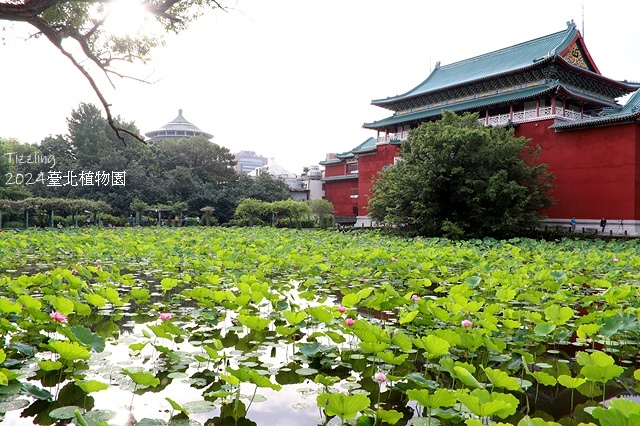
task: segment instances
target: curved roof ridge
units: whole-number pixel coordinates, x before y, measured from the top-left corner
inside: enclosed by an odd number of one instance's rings
[[[425,80],[410,90],[402,94],[372,101],[372,104],[382,106],[407,97],[417,96],[429,92],[442,89],[492,76],[530,67],[543,60],[557,56],[579,33],[574,22],[569,21],[565,30],[560,31],[513,45],[442,66],[438,62],[435,68]]]
[[[557,55],[557,47],[563,45],[566,39],[573,39],[573,33],[570,28],[564,30],[534,39],[496,50],[459,61],[440,67],[440,69],[445,69],[464,64],[474,62],[488,58],[493,57],[517,50],[519,50],[527,46],[531,46],[556,37],[562,34],[566,34],[562,41],[552,49],[546,53],[550,56]],[[538,58],[542,59],[543,57]]]

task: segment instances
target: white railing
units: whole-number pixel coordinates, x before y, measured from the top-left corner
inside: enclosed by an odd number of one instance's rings
[[[404,132],[390,133],[385,135],[381,135],[377,138],[377,142],[378,144],[382,144],[397,141],[403,141],[408,139],[408,131],[402,131]]]
[[[513,117],[509,114],[501,114],[488,117],[488,125],[495,126],[505,125],[510,121],[514,123],[520,123],[552,118],[557,118],[572,121],[584,118],[581,112],[560,107],[556,107],[554,115],[552,112],[552,106],[542,107],[538,110],[534,109],[513,112]],[[408,131],[392,133],[381,135],[377,138],[377,144],[383,144],[396,141],[403,141],[408,139]],[[477,120],[481,124],[486,124],[487,118],[481,118]]]
[[[489,116],[488,119],[484,118],[477,119],[479,123],[484,124],[488,122],[488,125],[494,126],[505,125],[510,121],[516,123],[535,121],[543,119],[556,118],[572,121],[583,118],[582,113],[578,111],[571,110],[560,107],[556,107],[555,115],[552,112],[552,106],[539,108],[539,113],[536,109],[520,111],[514,111],[512,119],[510,114],[502,114]]]

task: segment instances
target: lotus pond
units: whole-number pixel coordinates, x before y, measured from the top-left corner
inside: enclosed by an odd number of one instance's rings
[[[555,242],[529,240],[452,242],[442,239],[400,239],[369,233],[281,230],[269,228],[166,228],[38,230],[0,233],[0,420],[7,424],[166,425],[473,425],[632,425],[640,420],[640,406],[632,397],[640,392],[639,247],[637,241],[615,242],[570,240]]]

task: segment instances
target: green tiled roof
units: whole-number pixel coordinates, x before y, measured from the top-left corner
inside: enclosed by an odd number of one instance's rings
[[[365,141],[357,147],[355,148],[350,152],[355,153],[367,152],[372,150],[375,149],[376,145],[376,140],[374,137],[370,137]]]
[[[458,112],[512,101],[516,101],[536,96],[556,89],[558,86],[554,84],[543,84],[538,86],[517,90],[507,92],[489,96],[480,96],[476,98],[456,103],[446,104],[436,107],[404,114],[399,114],[377,121],[370,123],[365,123],[362,127],[374,129],[415,120],[420,120],[441,115],[444,110],[454,111]]]
[[[483,79],[518,70],[522,70],[536,65],[543,61],[549,61],[570,45],[579,32],[573,22],[569,22],[567,29],[562,31],[512,46],[444,66],[437,66],[425,81],[421,83],[416,87],[405,93],[397,96],[372,101],[373,104],[381,106],[407,98],[442,89]]]
[[[635,119],[640,118],[640,91],[635,91],[627,101],[624,106],[616,108],[606,108],[601,115],[568,122],[559,122],[549,127],[557,131],[575,129],[579,128],[600,126],[629,121]]]
[[[333,162],[338,162],[344,159],[354,158],[356,153],[368,152],[375,149],[376,143],[376,138],[370,137],[362,143],[356,147],[349,151],[339,153],[334,155],[338,158],[335,160],[327,160],[320,163],[323,164],[330,164]]]

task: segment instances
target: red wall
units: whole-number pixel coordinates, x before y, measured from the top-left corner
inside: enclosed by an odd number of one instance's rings
[[[358,166],[359,178],[358,182],[359,194],[358,202],[360,215],[368,215],[367,207],[373,185],[373,179],[383,167],[394,163],[394,157],[398,156],[399,146],[390,144],[383,144],[376,147],[376,152],[372,154],[362,155],[358,160]]]
[[[341,162],[337,164],[325,165],[325,177],[338,176],[345,175],[346,173],[346,166],[345,162]]]
[[[336,216],[350,216],[354,215],[353,208],[358,206],[358,198],[351,198],[351,189],[357,187],[359,180],[353,180],[335,181],[331,181],[325,182],[325,198],[333,204]]]
[[[552,122],[522,123],[516,129],[516,136],[523,136],[532,139],[531,144],[542,147],[539,162],[549,164],[549,170],[555,174],[555,188],[551,194],[557,203],[542,213],[551,218],[569,218],[575,215],[577,218],[596,219],[603,217],[628,220],[638,219],[639,203],[636,193],[638,178],[638,171],[636,165],[640,159],[636,147],[638,143],[638,126],[634,124],[626,124],[561,132],[557,133],[548,129]]]
[[[584,219],[598,219],[604,216],[611,220],[640,220],[640,148],[640,124],[632,123],[560,132],[548,129],[553,120],[520,124],[516,129],[516,136],[524,136],[531,140],[532,145],[539,145],[542,149],[538,162],[548,164],[551,172],[555,175],[554,188],[551,195],[557,203],[541,213],[550,218],[567,219],[573,216]],[[375,153],[360,156],[358,160],[358,180],[330,181],[325,183],[325,197],[334,204],[338,216],[353,215],[353,207],[358,206],[358,215],[366,215],[373,177],[386,165],[392,164],[399,151],[398,145],[378,145]],[[345,163],[325,167],[325,177],[346,175]],[[358,186],[358,198],[351,198],[351,189]]]

